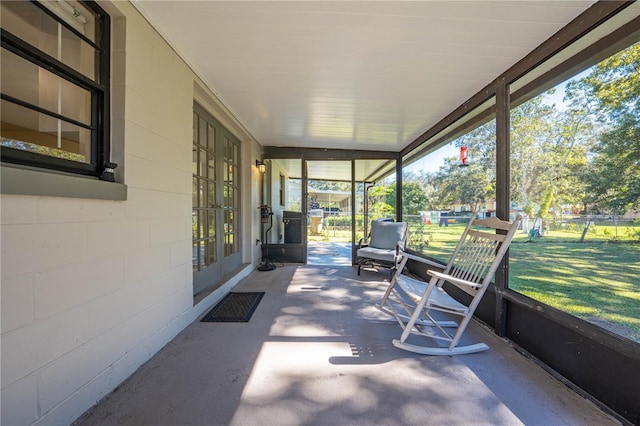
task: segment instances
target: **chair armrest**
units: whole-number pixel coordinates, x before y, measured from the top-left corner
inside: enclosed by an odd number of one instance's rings
[[[442,279],[457,285],[469,287],[475,289],[481,288],[482,285],[474,283],[470,281],[465,280],[453,277],[453,276],[432,270],[428,270],[427,273],[432,276]]]
[[[367,247],[368,245],[367,240],[368,242],[368,238],[366,237],[362,238],[361,238],[358,243],[358,248],[360,248]]]
[[[401,245],[401,241],[398,241],[396,244],[394,256],[394,263],[396,266],[399,265],[402,259],[402,257],[401,255],[403,247]]]
[[[400,255],[402,256],[421,263],[436,267],[442,269],[444,269],[446,265],[427,259],[423,257],[416,256],[401,250],[399,254]]]

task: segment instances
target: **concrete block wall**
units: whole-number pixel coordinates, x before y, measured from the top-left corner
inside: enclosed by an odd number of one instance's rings
[[[1,381],[3,425],[51,424],[69,424],[114,388],[222,295],[223,288],[198,305],[193,307],[191,257],[191,176],[192,114],[195,74],[146,21],[129,2],[100,3],[113,17],[112,159],[119,164],[117,177],[129,188],[126,202],[39,196],[1,195],[1,307],[2,349]],[[248,181],[249,200],[256,201],[257,183]],[[255,141],[246,151],[248,157],[258,155]],[[254,206],[248,205],[245,210],[250,218],[254,217]],[[250,246],[247,251],[252,258],[255,250]],[[255,235],[248,235],[244,241],[252,241]]]

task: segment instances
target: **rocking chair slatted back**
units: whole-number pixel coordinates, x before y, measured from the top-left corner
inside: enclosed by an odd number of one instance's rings
[[[456,347],[483,296],[507,250],[520,224],[521,216],[517,216],[513,223],[501,220],[494,217],[481,220],[475,219],[475,212],[464,231],[443,271],[427,270],[431,278],[428,283],[400,274],[408,259],[429,264],[425,259],[402,252],[403,259],[379,305],[379,309],[394,316],[403,330],[401,338],[392,342],[395,346],[415,352],[434,355],[477,352],[489,348],[483,344],[469,345],[462,347]],[[415,345],[406,341],[413,334],[423,335],[449,342],[448,348]],[[471,296],[471,301],[464,303],[454,299],[446,292],[445,283],[455,286]],[[461,316],[460,322],[450,321],[440,321],[431,315],[431,310]],[[422,331],[423,326],[435,326],[442,335],[433,336]],[[447,327],[458,327],[453,336],[443,329]]]
[[[499,261],[493,266],[492,262],[495,258],[496,253],[500,245],[504,240],[504,235],[491,234],[487,232],[481,232],[469,230],[465,238],[460,240],[460,248],[456,251],[455,255],[444,272],[454,277],[484,286],[487,276],[490,280],[498,265]],[[462,289],[473,295],[475,294],[471,288],[462,287]]]

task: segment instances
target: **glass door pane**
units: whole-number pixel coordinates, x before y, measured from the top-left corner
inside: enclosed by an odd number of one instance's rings
[[[194,104],[192,165],[193,177],[193,252],[194,294],[208,288],[215,287],[225,273],[232,271],[240,265],[241,259],[240,234],[240,197],[239,164],[240,141],[234,137],[200,106]]]

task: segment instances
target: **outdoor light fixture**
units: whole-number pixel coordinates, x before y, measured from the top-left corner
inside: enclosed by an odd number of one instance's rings
[[[266,167],[265,163],[258,160],[256,160],[255,163],[257,168],[260,173],[265,173],[266,171]]]

